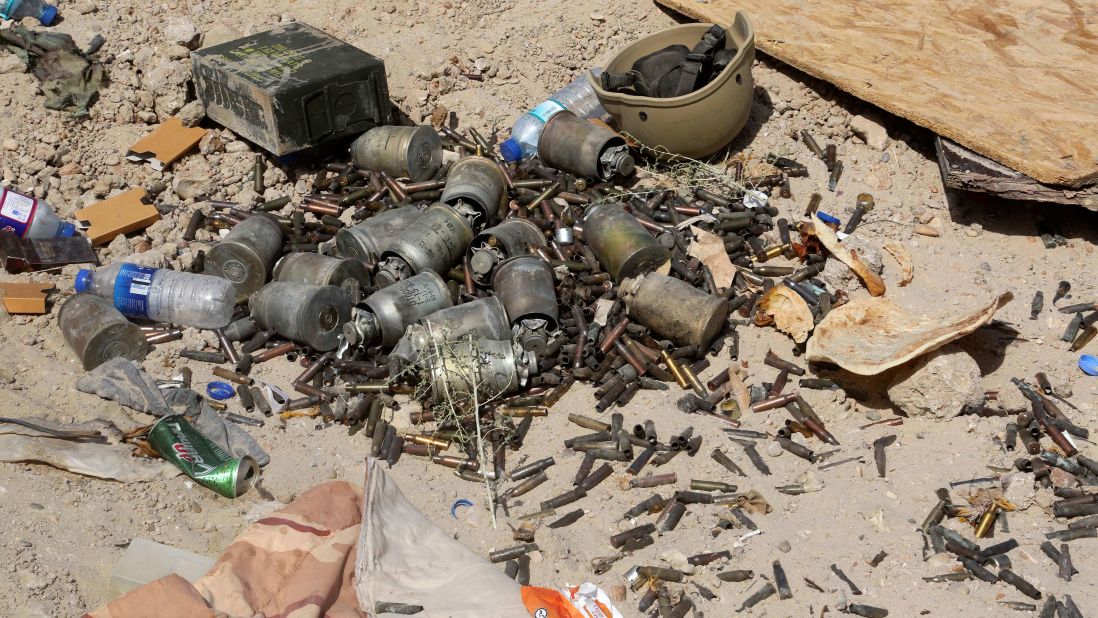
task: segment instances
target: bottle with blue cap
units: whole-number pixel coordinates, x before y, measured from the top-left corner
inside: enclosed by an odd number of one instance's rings
[[[73,236],[75,232],[74,224],[61,221],[49,204],[33,197],[4,188],[0,188],[0,231],[10,232],[22,238],[52,238]]]
[[[500,153],[507,162],[514,162],[536,156],[538,142],[543,129],[548,120],[561,111],[568,110],[583,119],[599,118],[606,113],[584,72],[571,83],[557,91],[547,99],[522,115],[513,126],[510,137],[500,144]],[[602,68],[595,68],[591,71],[597,76],[602,73]]]
[[[113,302],[116,309],[126,316],[203,329],[218,329],[227,326],[231,320],[235,304],[236,291],[232,282],[216,276],[161,269],[129,263],[119,262],[94,271],[83,269],[76,274],[75,292],[92,294]]]
[[[51,26],[55,23],[58,16],[58,9],[43,0],[0,0],[0,16],[4,19],[20,20],[26,17],[36,17],[43,26]]]

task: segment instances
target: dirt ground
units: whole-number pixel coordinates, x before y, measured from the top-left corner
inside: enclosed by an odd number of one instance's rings
[[[301,0],[162,2],[61,2],[63,21],[57,28],[84,46],[99,33],[111,82],[85,121],[44,109],[35,81],[10,54],[0,54],[0,167],[6,182],[44,197],[64,215],[121,190],[141,186],[156,194],[164,217],[143,234],[117,240],[100,252],[103,262],[128,256],[147,239],[146,263],[183,268],[209,235],[188,246],[179,237],[199,195],[250,202],[252,148],[221,130],[165,174],[123,159],[127,147],[186,103],[187,49],[177,44],[193,32],[212,42],[266,29],[286,20],[303,20],[385,59],[393,100],[415,121],[442,105],[457,114],[462,126],[505,133],[517,114],[636,37],[676,23],[650,2],[441,1],[408,3]],[[718,506],[693,505],[677,529],[595,576],[590,561],[614,554],[607,537],[632,525],[621,514],[652,491],[621,489],[617,473],[573,507],[586,511],[578,522],[562,530],[538,529],[530,581],[551,588],[590,580],[610,591],[632,565],[663,564],[702,552],[732,550],[732,560],[699,568],[690,579],[718,595],[706,601],[692,584],[671,586],[692,596],[701,615],[728,616],[762,583],[721,583],[714,574],[722,568],[750,569],[769,579],[776,559],[788,573],[793,599],[770,598],[751,611],[757,616],[816,616],[842,599],[888,608],[891,616],[1013,615],[997,602],[1027,600],[1006,584],[922,582],[956,566],[938,556],[926,562],[918,525],[936,502],[935,489],[1011,466],[1014,457],[996,446],[1007,419],[911,417],[900,426],[858,427],[894,413],[877,381],[836,392],[804,391],[841,444],[828,461],[860,456],[864,459],[823,471],[787,453],[764,457],[774,474],[762,477],[716,421],[684,414],[674,406],[682,391],[641,391],[623,410],[626,427],[650,418],[665,437],[691,426],[705,440],[697,457],[679,456],[657,471],[677,473],[681,490],[693,479],[718,479],[760,492],[774,510],[752,517],[763,534],[739,541],[743,528],[712,536]],[[995,316],[1020,334],[985,328],[960,343],[979,362],[985,391],[1015,391],[1009,379],[1044,371],[1079,410],[1068,410],[1078,425],[1092,425],[1098,379],[1083,376],[1060,336],[1069,320],[1050,303],[1058,280],[1070,281],[1072,302],[1095,300],[1094,251],[1098,214],[1075,208],[1019,203],[945,192],[935,161],[931,135],[902,121],[882,116],[890,141],[882,150],[863,143],[848,128],[853,116],[874,110],[761,55],[753,70],[757,86],[750,124],[734,145],[757,160],[774,151],[807,163],[810,175],[792,179],[792,199],[772,199],[790,221],[799,221],[812,191],[825,196],[820,209],[846,219],[859,192],[872,192],[877,204],[857,233],[874,246],[889,238],[902,242],[914,257],[915,280],[903,288],[895,262],[884,258],[888,297],[914,312],[932,315],[976,306],[996,292],[1012,291],[1016,298]],[[109,576],[130,538],[143,537],[215,557],[253,520],[277,506],[252,493],[226,500],[184,478],[130,485],[92,479],[35,464],[0,464],[0,598],[0,616],[75,616],[109,601]],[[65,422],[104,418],[126,428],[150,422],[150,418],[72,388],[81,371],[58,330],[55,309],[72,290],[75,267],[57,275],[0,276],[0,280],[52,281],[58,289],[50,316],[13,318],[0,327],[0,413],[6,417],[43,416]],[[326,479],[362,480],[368,439],[311,418],[248,430],[271,455],[263,482],[281,504]],[[1017,538],[1012,568],[1047,594],[1070,593],[1086,615],[1098,615],[1098,558],[1092,538],[1071,543],[1078,576],[1066,583],[1038,548],[1046,532],[1064,527],[1050,516],[1051,491],[1032,491],[994,532],[993,541]],[[481,487],[407,455],[391,472],[415,505],[474,551],[484,553],[513,544],[505,513],[493,530]],[[538,510],[538,502],[568,490],[581,457],[563,448],[562,438],[587,432],[567,422],[568,412],[596,416],[591,388],[578,384],[543,418],[536,419],[525,446],[510,463],[553,456],[550,480],[510,508],[512,517]],[[761,363],[768,348],[792,360],[792,341],[773,329],[740,326],[741,358],[749,362],[749,382],[773,381],[777,371]],[[790,132],[804,129],[837,146],[846,167],[837,192],[827,192],[827,171]],[[266,197],[304,194],[309,169],[269,167]],[[182,365],[177,350],[208,337],[192,333],[183,341],[157,347],[144,364],[155,377],[167,377]],[[284,361],[257,368],[256,379],[287,385],[299,369]],[[887,450],[887,477],[877,477],[870,444],[888,433],[899,437]],[[785,421],[783,411],[746,417],[743,428],[773,432]],[[719,446],[748,473],[734,478],[708,456]],[[1046,250],[1036,234],[1039,222],[1069,239],[1066,246]],[[773,488],[806,480],[823,486],[816,492],[788,497]],[[451,519],[449,505],[463,496],[477,503],[471,518]],[[454,62],[485,74],[481,82],[449,75]],[[855,597],[830,569],[834,563],[864,591]],[[1037,290],[1045,292],[1045,310],[1031,321],[1029,302]],[[209,365],[191,362],[196,385],[210,380]],[[916,221],[939,228],[940,237],[913,236]],[[638,616],[636,594],[617,604],[625,616]],[[725,351],[701,377],[707,380],[730,363]],[[1098,447],[1080,440],[1082,452],[1098,459]],[[971,527],[953,521],[949,525],[972,539]],[[882,550],[888,555],[876,568],[866,563]],[[407,403],[395,420],[407,428]],[[966,485],[951,492],[961,502]],[[812,590],[805,577],[827,591]]]

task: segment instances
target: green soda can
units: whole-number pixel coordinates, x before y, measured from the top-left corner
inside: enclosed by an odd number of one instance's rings
[[[228,498],[234,498],[244,493],[250,488],[258,473],[258,468],[253,458],[249,456],[234,458],[198,431],[181,415],[170,415],[164,417],[152,426],[147,441],[161,457],[173,464],[198,483]]]

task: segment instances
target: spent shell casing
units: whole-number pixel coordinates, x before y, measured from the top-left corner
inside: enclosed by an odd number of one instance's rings
[[[811,463],[815,463],[815,454],[812,450],[805,446],[788,439],[779,436],[774,440],[786,451]]]
[[[677,526],[686,511],[686,505],[676,498],[672,498],[655,522],[660,535],[674,530]]]
[[[700,503],[703,504],[711,504],[713,501],[713,494],[704,492],[694,491],[678,491],[675,495],[676,500],[681,503],[690,504]]]
[[[513,470],[510,476],[512,481],[518,481],[534,475],[547,469],[556,463],[554,457],[548,457],[519,467]]]
[[[677,482],[677,476],[675,472],[656,475],[651,474],[641,477],[630,479],[629,484],[630,488],[647,488],[665,485],[673,484]]]
[[[1030,319],[1035,320],[1038,318],[1043,308],[1044,300],[1044,296],[1042,291],[1037,291],[1034,296],[1033,300],[1031,301],[1030,314]]]
[[[845,609],[846,613],[866,618],[885,618],[890,614],[887,609],[861,604],[848,604]]]
[[[654,513],[664,502],[663,497],[657,493],[644,500],[630,508],[624,515],[622,519],[633,519],[647,513]]]
[[[922,578],[924,582],[933,583],[938,583],[964,581],[973,579],[973,575],[969,572],[964,571],[960,572],[954,572]]]
[[[394,430],[394,436],[389,447],[386,459],[388,467],[391,468],[398,462],[403,452],[404,441],[403,437],[395,433],[395,428]]]
[[[1058,561],[1058,576],[1066,581],[1070,582],[1074,572],[1074,568],[1071,560],[1069,547],[1066,543],[1062,543],[1060,547],[1060,555]]]
[[[626,473],[633,476],[637,475],[650,460],[656,452],[655,446],[650,446],[643,451],[642,451],[626,470]]]
[[[737,486],[718,481],[693,479],[690,484],[690,490],[730,493],[737,492]]]
[[[623,453],[615,448],[602,448],[596,448],[587,452],[591,454],[597,459],[600,459],[612,461],[629,461],[630,457],[627,453]]]
[[[370,452],[372,457],[378,457],[382,450],[382,444],[389,428],[389,424],[385,419],[380,419],[376,423],[372,437]]]
[[[786,600],[793,597],[789,584],[787,576],[779,560],[774,560],[772,564],[774,578],[774,582],[777,588],[780,600]]]
[[[772,584],[768,582],[761,588],[744,600],[739,609],[735,610],[739,613],[751,608],[773,595],[777,592],[776,588]]]
[[[999,580],[997,575],[984,567],[976,561],[970,558],[962,556],[958,559],[964,567],[977,578],[988,583],[995,583]]]
[[[1061,337],[1061,341],[1066,342],[1073,342],[1077,335],[1082,326],[1084,318],[1082,313],[1076,313],[1065,330]]]
[[[721,551],[705,553],[689,556],[687,559],[688,564],[696,566],[704,566],[723,558],[727,559],[731,557],[731,554],[729,550],[723,550]]]
[[[1045,535],[1047,539],[1054,539],[1064,541],[1076,540],[1083,538],[1093,538],[1098,537],[1098,528],[1094,527],[1078,528],[1061,530],[1050,532]]]
[[[718,448],[712,451],[711,456],[718,463],[732,473],[741,476],[746,476],[742,469],[733,462],[732,462],[730,458]]]
[[[509,489],[501,495],[501,500],[505,502],[513,498],[519,497],[531,491],[548,480],[547,474],[543,471],[537,471],[534,475],[527,478],[517,485]]]
[[[717,578],[726,582],[740,582],[747,581],[754,578],[754,572],[751,570],[730,570],[717,573]]]
[[[578,488],[586,492],[593,489],[607,478],[609,477],[613,470],[609,463],[604,463],[601,467],[595,470],[579,484]]]
[[[391,602],[382,602],[380,601],[375,603],[375,612],[379,614],[391,613],[403,615],[414,615],[422,612],[424,608],[420,605]]]
[[[186,358],[190,360],[215,364],[223,364],[227,360],[224,354],[217,352],[209,352],[196,350],[184,349],[179,352],[180,357]]]
[[[568,416],[568,420],[573,423],[580,426],[595,432],[609,432],[610,428],[610,424],[592,418],[577,414],[570,413]]]
[[[596,459],[594,456],[589,453],[585,453],[577,472],[573,484],[579,486],[590,474]]]
[[[491,563],[498,563],[517,558],[533,551],[539,550],[537,543],[525,543],[523,544],[492,552],[488,555]]]
[[[681,571],[676,569],[645,565],[637,567],[637,572],[640,576],[648,578],[656,579],[667,582],[682,582],[686,575]]]
[[[627,541],[649,535],[656,532],[656,527],[653,523],[649,523],[615,534],[610,537],[610,545],[616,549],[622,547]]]
[[[542,510],[555,509],[572,503],[586,496],[586,491],[579,487],[576,488],[542,502],[541,505]]]
[[[998,576],[1000,580],[1005,582],[1013,586],[1023,594],[1034,599],[1041,599],[1041,592],[1026,580],[1009,569],[1000,569]]]
[[[240,374],[221,367],[217,367],[212,370],[212,374],[235,383],[250,386],[252,385],[254,381],[251,377]]]

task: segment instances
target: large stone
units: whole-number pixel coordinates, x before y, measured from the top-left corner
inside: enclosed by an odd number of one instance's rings
[[[197,29],[192,21],[185,17],[172,17],[168,22],[164,30],[164,36],[167,41],[189,49],[196,49],[199,41],[199,34]]]
[[[870,147],[880,151],[885,149],[889,143],[889,139],[887,131],[880,123],[877,119],[867,116],[857,115],[852,118],[849,125],[850,130]]]
[[[941,419],[956,416],[967,406],[980,405],[984,399],[980,369],[977,363],[967,352],[955,345],[948,345],[905,364],[886,389],[891,402],[911,417],[928,416]]]

